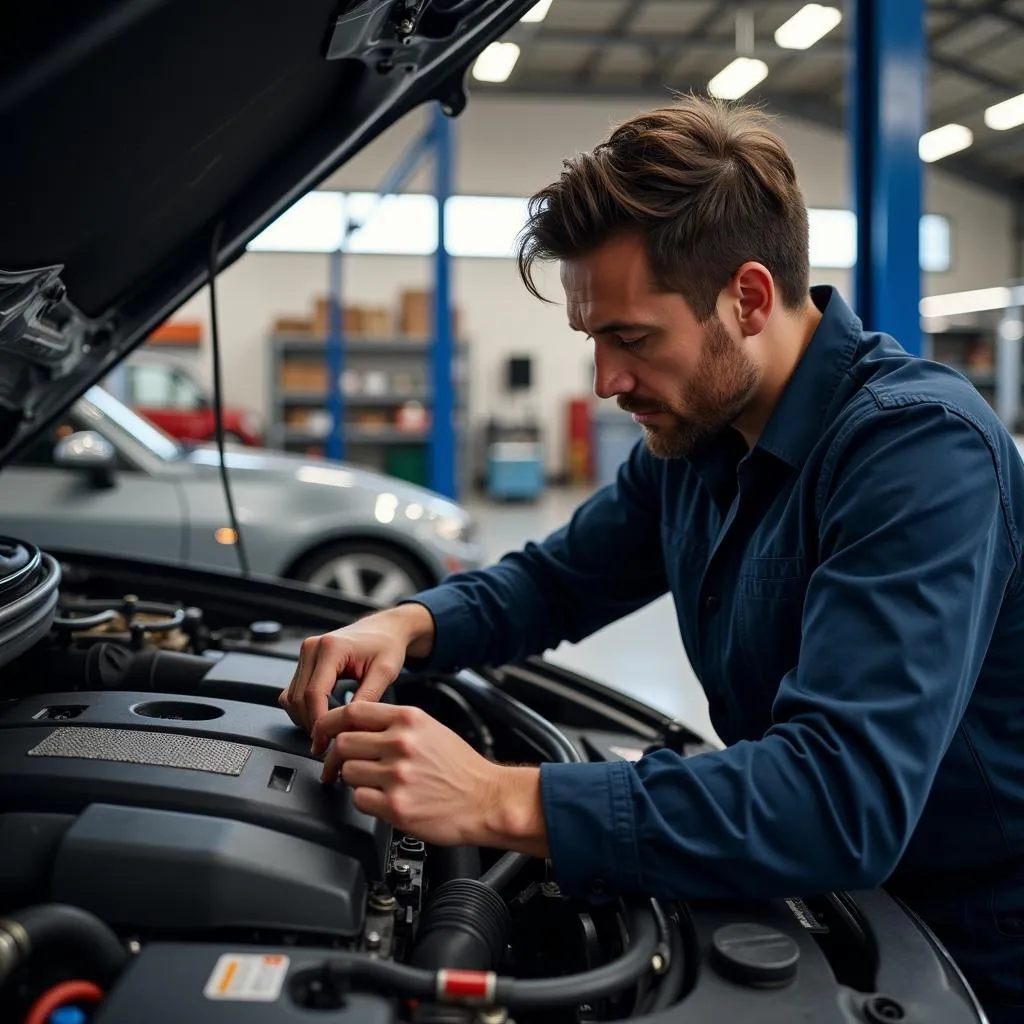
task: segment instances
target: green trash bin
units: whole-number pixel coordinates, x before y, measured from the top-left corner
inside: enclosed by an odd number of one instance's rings
[[[386,472],[391,476],[422,486],[426,486],[428,477],[427,466],[427,460],[428,454],[426,445],[401,445],[390,449],[386,461]]]

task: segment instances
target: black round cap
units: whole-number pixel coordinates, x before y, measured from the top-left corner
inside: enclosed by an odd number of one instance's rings
[[[796,976],[800,950],[794,939],[772,928],[752,923],[738,923],[721,927],[715,931],[712,938],[711,961],[718,973],[733,982],[752,987],[782,987],[792,982]]]

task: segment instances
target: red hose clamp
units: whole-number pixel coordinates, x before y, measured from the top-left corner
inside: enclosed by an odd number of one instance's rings
[[[494,972],[459,970],[440,970],[437,975],[437,997],[439,1002],[455,1003],[475,1005],[493,1003],[497,977]]]

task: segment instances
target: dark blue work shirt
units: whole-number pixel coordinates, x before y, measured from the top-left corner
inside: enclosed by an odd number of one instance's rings
[[[1024,1016],[1024,600],[1021,559],[1024,465],[1012,438],[974,387],[949,368],[910,356],[887,335],[866,332],[836,291],[817,287],[811,293],[824,316],[760,438],[751,451],[731,429],[683,459],[658,460],[639,443],[612,484],[583,504],[564,528],[481,572],[461,574],[420,597],[438,624],[432,667],[501,664],[578,640],[671,591],[686,652],[708,697],[712,722],[727,748],[686,759],[662,750],[637,762],[541,766],[542,793],[553,868],[564,890],[579,895],[636,891],[682,899],[772,897],[889,885],[933,925],[993,1013],[1016,1004]]]

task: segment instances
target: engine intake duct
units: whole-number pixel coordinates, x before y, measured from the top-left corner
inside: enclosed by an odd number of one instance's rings
[[[505,902],[494,889],[475,879],[452,879],[441,886],[420,919],[418,941],[411,960],[413,966],[430,970],[451,969],[494,971],[500,966],[508,944],[511,928],[510,916]]]

